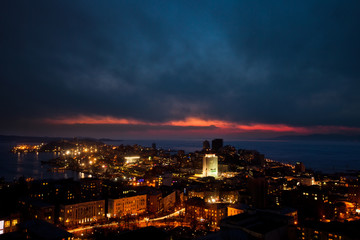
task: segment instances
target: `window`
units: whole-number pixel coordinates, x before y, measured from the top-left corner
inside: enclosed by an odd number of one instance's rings
[[[5,221],[5,228],[11,227],[10,226],[10,221]]]

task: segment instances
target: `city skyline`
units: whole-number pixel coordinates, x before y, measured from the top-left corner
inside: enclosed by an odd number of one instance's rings
[[[105,3],[98,1],[64,1],[58,2],[40,1],[34,2],[5,0],[0,9],[2,35],[0,49],[1,108],[0,134],[9,135],[106,137],[120,139],[149,139],[204,138],[249,139],[273,137],[284,135],[330,134],[360,134],[360,98],[358,94],[360,71],[358,67],[360,34],[358,30],[360,3],[354,2],[320,1],[316,2],[289,2],[199,1],[195,2],[185,1],[109,1]]]

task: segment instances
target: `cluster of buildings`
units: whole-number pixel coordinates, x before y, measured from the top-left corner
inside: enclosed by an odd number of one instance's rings
[[[54,148],[60,151],[59,157],[51,163],[65,168],[90,173],[93,177],[78,180],[31,180],[22,179],[12,183],[2,182],[0,192],[10,198],[0,200],[2,206],[7,206],[8,211],[0,216],[0,234],[17,231],[23,222],[36,220],[59,226],[63,229],[73,229],[84,226],[100,225],[113,222],[119,222],[119,226],[126,228],[126,222],[133,221],[135,225],[145,221],[150,225],[167,218],[165,225],[187,227],[189,231],[218,231],[205,237],[206,239],[355,239],[360,219],[360,183],[357,174],[348,175],[340,174],[327,175],[307,170],[303,163],[285,164],[270,160],[256,150],[238,149],[232,146],[223,145],[223,139],[214,139],[211,143],[204,140],[202,149],[196,152],[186,153],[181,150],[177,151],[157,149],[154,143],[150,148],[137,145],[123,146],[72,144],[73,148],[69,150]]]
[[[183,200],[183,193],[164,186],[160,188],[141,187],[137,188],[130,188],[124,183],[85,178],[78,181],[71,180],[36,180],[29,182],[25,182],[24,191],[17,199],[15,210],[8,218],[0,218],[3,222],[2,233],[11,232],[15,230],[17,224],[23,220],[39,219],[54,224],[59,224],[65,226],[71,226],[84,225],[96,222],[102,222],[110,218],[120,218],[128,215],[137,216],[173,211],[176,206],[180,206],[180,201]],[[15,186],[9,185],[9,189]]]

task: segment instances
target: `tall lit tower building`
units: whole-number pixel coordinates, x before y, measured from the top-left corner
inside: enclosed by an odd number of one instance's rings
[[[218,175],[218,157],[214,154],[205,154],[205,156],[203,158],[203,176],[206,177],[212,176],[213,177],[217,177]]]

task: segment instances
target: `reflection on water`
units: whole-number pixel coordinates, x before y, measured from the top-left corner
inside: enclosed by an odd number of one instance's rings
[[[19,152],[18,151],[17,158],[17,174],[19,175],[20,173],[20,176],[23,171],[22,164],[23,166],[23,154],[22,154]]]
[[[21,152],[15,154],[9,151],[11,148],[17,144],[15,143],[0,143],[0,177],[3,177],[7,180],[12,180],[23,176],[27,178],[30,177],[37,179],[55,179],[72,178],[77,180],[81,178],[88,177],[88,175],[83,173],[79,173],[67,170],[62,172],[54,172],[48,171],[47,165],[42,165],[40,161],[46,161],[57,157],[60,155],[57,153],[19,153]]]
[[[36,152],[34,157],[35,159],[33,167],[33,175],[39,175],[39,169],[41,168],[41,164],[39,158],[39,154],[40,153]]]

